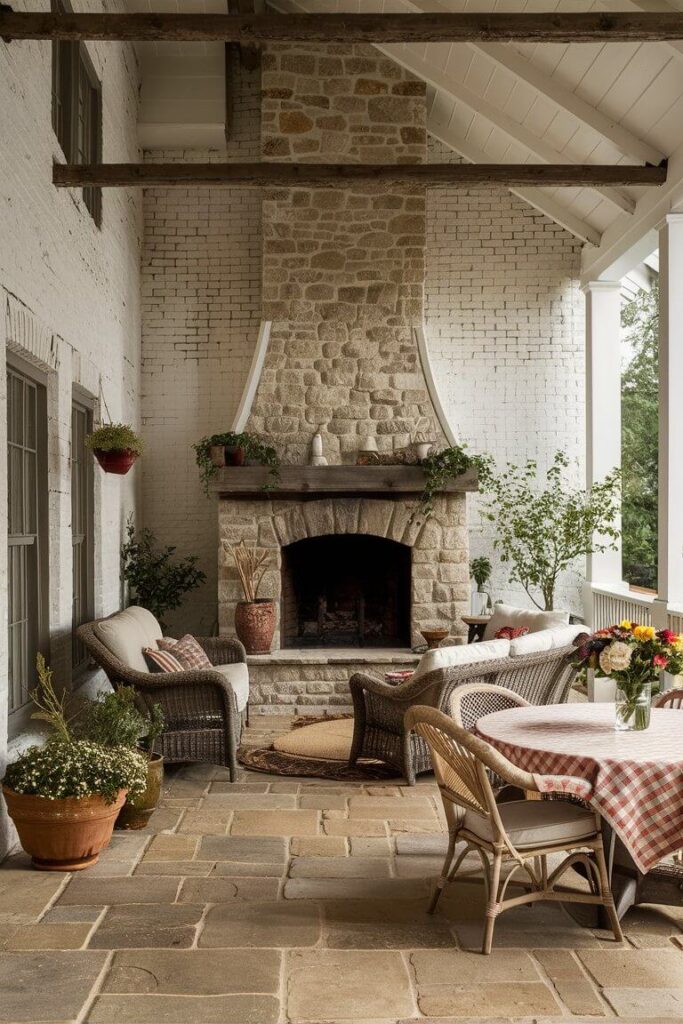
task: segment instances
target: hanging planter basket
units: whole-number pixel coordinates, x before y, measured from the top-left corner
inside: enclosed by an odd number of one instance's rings
[[[107,473],[121,475],[127,474],[137,459],[138,455],[130,449],[106,451],[94,449],[93,453],[102,469]]]
[[[143,451],[143,442],[128,424],[107,424],[97,429],[86,438],[86,444],[92,451],[102,469],[107,473],[122,475],[127,474],[136,460]]]

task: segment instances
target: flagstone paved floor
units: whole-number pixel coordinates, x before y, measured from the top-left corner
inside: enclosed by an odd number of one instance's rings
[[[626,944],[617,947],[606,933],[581,929],[557,905],[518,908],[499,919],[492,957],[479,956],[483,891],[477,880],[454,886],[434,917],[425,914],[428,892],[441,863],[446,840],[436,787],[430,778],[410,789],[401,784],[342,785],[245,773],[231,786],[224,770],[201,765],[169,772],[163,802],[145,833],[118,833],[94,869],[71,876],[30,871],[23,854],[9,859],[0,871],[0,1021],[105,1024],[400,1024],[474,1022],[479,1024],[575,1022],[628,1020],[670,1024],[683,1018],[683,909],[638,908],[625,918]],[[290,724],[280,717],[258,720],[247,741],[263,744]]]

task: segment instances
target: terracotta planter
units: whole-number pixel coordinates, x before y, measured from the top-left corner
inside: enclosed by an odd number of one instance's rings
[[[238,447],[226,446],[225,451],[225,466],[241,466],[245,464],[246,453],[244,448]]]
[[[218,468],[224,467],[226,463],[225,458],[225,446],[221,445],[212,445],[209,450],[209,454],[212,465]]]
[[[275,628],[275,603],[270,599],[258,599],[254,602],[238,602],[235,612],[235,627],[238,638],[242,641],[248,654],[262,654],[270,652]]]
[[[125,800],[126,790],[121,790],[116,800],[108,805],[100,795],[52,800],[43,797],[16,793],[3,785],[3,792],[9,815],[15,824],[22,847],[32,858],[34,867],[40,870],[67,871],[81,870],[95,863],[100,853],[110,842],[116,818]]]
[[[155,753],[149,763],[148,768],[147,786],[144,792],[138,796],[125,802],[116,820],[115,829],[134,830],[144,828],[148,823],[159,801],[164,774],[164,761],[162,755]]]
[[[123,475],[127,474],[138,457],[136,453],[129,449],[123,450],[109,451],[94,450],[94,454],[97,460],[104,471],[112,474]]]

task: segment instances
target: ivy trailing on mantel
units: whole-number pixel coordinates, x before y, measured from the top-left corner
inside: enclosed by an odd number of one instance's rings
[[[455,445],[430,454],[420,464],[426,476],[425,486],[412,517],[412,521],[418,518],[427,519],[434,513],[434,502],[436,497],[443,492],[447,484],[469,470],[475,469],[478,473],[480,481],[487,478],[492,462],[490,455],[470,455],[463,446]]]
[[[216,475],[220,467],[211,457],[211,448],[238,449],[242,451],[244,461],[269,467],[270,473],[264,489],[276,489],[279,477],[280,459],[274,447],[267,444],[258,436],[246,432],[240,433],[226,432],[205,437],[192,446],[195,453],[196,462],[200,472],[200,477],[205,493],[209,496],[209,483]]]

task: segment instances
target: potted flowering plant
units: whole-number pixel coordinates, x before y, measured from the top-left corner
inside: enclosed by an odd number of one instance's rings
[[[660,673],[667,671],[674,675],[679,674],[683,665],[683,637],[667,629],[657,630],[653,627],[624,620],[620,624],[589,634],[581,634],[574,642],[578,649],[575,663],[577,667],[593,670],[598,678],[612,678],[616,684],[615,710],[617,730],[643,730],[649,726],[653,682],[657,684]]]
[[[91,449],[100,465],[105,472],[119,475],[126,475],[143,450],[143,441],[128,424],[106,424],[88,435],[85,440],[86,446]]]
[[[2,789],[8,812],[16,827],[22,845],[38,869],[62,871],[80,870],[94,864],[111,839],[115,820],[128,794],[134,795],[143,791],[147,782],[147,762],[141,754],[122,746],[108,747],[74,736],[67,718],[64,698],[58,697],[53,686],[51,673],[40,653],[36,659],[40,686],[31,696],[36,707],[33,717],[49,722],[52,732],[44,746],[32,746],[7,768]]]
[[[164,771],[164,757],[155,751],[155,742],[164,731],[164,718],[161,706],[157,703],[143,711],[136,705],[135,692],[132,687],[121,686],[115,691],[99,694],[97,698],[86,700],[80,710],[76,728],[78,737],[108,748],[126,748],[143,752],[147,765],[147,783],[144,791],[136,794],[128,794],[115,823],[117,829],[140,829],[145,827],[157,806],[160,797]]]

